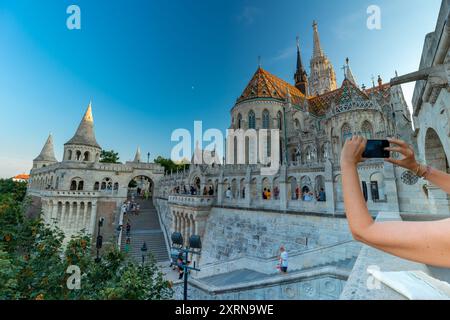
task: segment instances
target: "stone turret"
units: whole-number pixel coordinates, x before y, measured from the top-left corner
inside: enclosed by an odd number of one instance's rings
[[[33,161],[33,168],[38,168],[45,167],[52,164],[57,162],[57,160],[54,154],[53,138],[51,133],[50,135],[49,133],[48,139],[47,139],[45,144],[40,153]]]
[[[90,102],[88,107],[81,121],[75,134],[64,146],[64,161],[96,162],[99,160],[101,149],[100,145],[96,141],[94,130],[94,124],[92,112],[92,106]]]
[[[133,162],[138,163],[142,162],[141,161],[141,154],[140,147],[138,147],[136,151],[135,157],[133,161]]]

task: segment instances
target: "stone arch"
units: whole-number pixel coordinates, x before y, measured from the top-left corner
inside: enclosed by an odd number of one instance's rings
[[[95,191],[99,191],[100,189],[100,184],[98,181],[94,183],[94,187],[93,190]]]
[[[302,176],[300,180],[300,187],[303,194],[306,193],[312,192],[313,191],[311,178],[308,176]]]
[[[240,181],[240,197],[241,199],[245,199],[246,193],[246,191],[249,191],[247,190],[245,190],[245,186],[246,182],[245,178],[242,178]]]
[[[76,153],[76,160],[79,161],[81,160],[81,156],[82,154],[80,150],[77,150]]]
[[[261,186],[263,194],[265,191],[268,192],[272,192],[271,187],[271,185],[269,179],[266,177],[264,177],[261,181]],[[265,198],[261,195],[261,198],[263,199]],[[266,200],[268,200],[269,199],[264,199]]]
[[[137,175],[133,177],[129,180],[128,187],[128,194],[133,195],[133,194],[138,196],[141,195],[151,197],[153,196],[154,188],[154,182],[150,176],[144,175],[140,174],[142,175]]]
[[[279,185],[279,177],[275,177],[272,182],[272,198],[275,200],[279,200],[279,190],[280,192]]]
[[[90,155],[89,151],[85,151],[84,154],[83,162],[84,161],[90,161]]]
[[[444,148],[440,139],[436,131],[432,128],[428,128],[425,137],[425,159],[427,164],[438,170],[445,172],[450,173],[449,166],[449,162],[446,156]]]
[[[316,197],[317,196],[319,196],[321,192],[324,192],[325,195],[325,180],[324,176],[320,175],[319,175],[315,177],[315,181],[314,188]]]
[[[231,191],[234,199],[238,198],[238,190],[237,181],[234,177],[234,179],[232,179],[231,184]]]
[[[250,183],[250,195],[252,199],[257,199],[257,179],[255,178],[253,178]]]

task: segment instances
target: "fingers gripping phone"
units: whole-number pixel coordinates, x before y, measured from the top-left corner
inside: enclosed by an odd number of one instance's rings
[[[367,140],[367,142],[365,150],[363,153],[362,157],[365,158],[389,158],[391,153],[387,150],[384,149],[390,146],[390,145],[388,140]]]

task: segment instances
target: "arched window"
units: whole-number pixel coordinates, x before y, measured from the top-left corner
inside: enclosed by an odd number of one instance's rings
[[[265,129],[269,129],[270,123],[270,115],[268,110],[264,110],[262,116],[262,128]]]
[[[81,160],[81,151],[78,150],[76,153],[76,160],[79,161]]]
[[[84,160],[82,161],[89,161],[90,159],[90,155],[88,151],[87,150],[84,154]]]
[[[70,190],[72,191],[77,190],[77,182],[74,180],[71,181]]]
[[[255,113],[252,111],[250,111],[248,115],[248,125],[249,129],[256,129],[256,120]]]
[[[300,128],[300,121],[297,119],[295,119],[294,122],[295,129],[299,130]]]
[[[362,136],[367,139],[371,139],[373,135],[373,130],[372,126],[370,122],[366,120],[367,121],[364,121],[361,128]]]
[[[114,186],[113,188],[116,192],[119,188],[119,185],[116,181],[116,183],[114,183]]]
[[[82,191],[84,187],[84,182],[83,181],[79,181],[78,183],[78,187],[77,190]]]
[[[68,150],[68,154],[67,158],[68,160],[72,160],[72,150]]]
[[[101,184],[101,190],[106,190],[106,183],[104,180]]]
[[[240,114],[238,114],[237,119],[237,128],[240,129],[242,128],[242,115]]]
[[[277,128],[280,130],[282,130],[282,113],[279,111],[277,114]]]
[[[344,145],[345,141],[348,139],[352,137],[352,133],[350,125],[347,123],[345,123],[342,127],[341,131],[342,145]]]
[[[99,182],[95,182],[94,187],[94,191],[98,191],[100,186],[100,183]]]

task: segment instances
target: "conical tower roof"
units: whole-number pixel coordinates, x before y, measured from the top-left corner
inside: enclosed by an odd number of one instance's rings
[[[54,150],[52,134],[50,134],[47,140],[38,157],[35,158],[34,161],[42,161],[57,162],[57,160],[54,154]]]
[[[140,147],[138,147],[136,151],[135,158],[134,157],[134,162],[138,163],[141,162],[141,154]]]
[[[90,102],[89,105],[74,136],[65,144],[83,145],[90,146],[98,148],[101,148],[97,142],[95,136],[94,129],[94,125],[92,113],[92,107]]]

